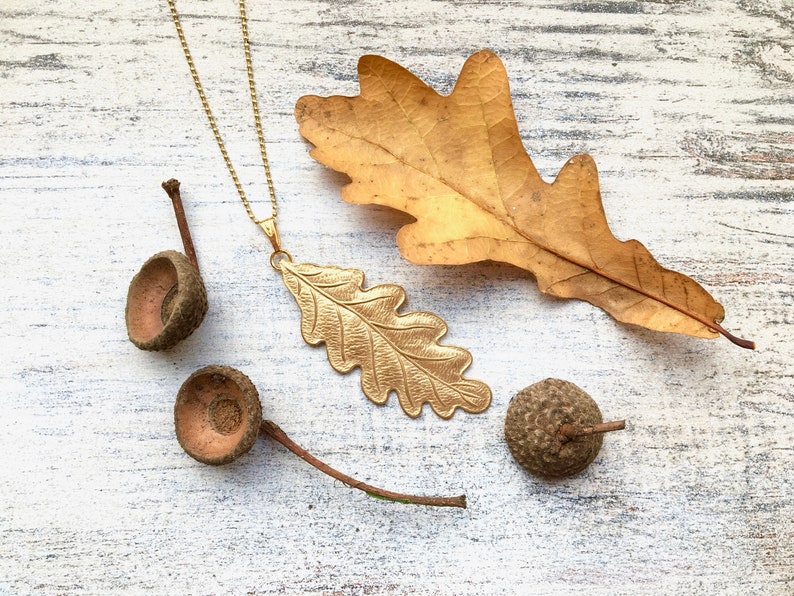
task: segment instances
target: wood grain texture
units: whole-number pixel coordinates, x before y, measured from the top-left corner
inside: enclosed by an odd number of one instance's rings
[[[361,395],[356,374],[341,376],[329,369],[323,350],[304,345],[295,303],[268,264],[268,241],[246,219],[204,119],[163,1],[128,2],[0,0],[0,237],[3,241],[0,334],[3,433],[0,437],[0,593],[558,594],[790,594],[794,587],[794,393],[792,389],[794,278],[794,153],[792,137],[794,11],[789,0],[647,1],[250,0],[251,36],[275,181],[280,196],[282,241],[297,258],[363,269],[369,284],[402,283],[411,299],[406,307],[437,312],[450,324],[446,340],[473,352],[472,377],[487,381],[495,394],[485,414],[407,419],[394,400],[378,408]],[[726,326],[759,343],[754,353],[720,341],[699,340],[626,327],[586,304],[571,304],[539,295],[532,280],[508,266],[418,267],[400,259],[392,239],[405,218],[382,208],[346,205],[337,194],[343,179],[310,160],[291,113],[298,96],[357,93],[355,64],[363,53],[384,54],[448,93],[466,56],[486,46],[499,54],[508,69],[521,137],[541,174],[549,181],[571,155],[588,152],[598,164],[606,214],[617,237],[641,239],[662,264],[696,278],[727,308]],[[220,469],[202,466],[183,453],[173,435],[172,408],[178,387],[194,370],[211,363],[235,365],[260,389],[265,414],[326,463],[369,483],[416,494],[468,494],[469,510],[432,510],[376,501],[325,478],[278,446],[260,440],[246,457]],[[607,418],[627,418],[627,430],[609,435],[595,462],[577,478],[549,484],[527,476],[511,458],[501,435],[505,411],[511,395],[546,376],[571,380],[593,396]],[[159,183],[178,178],[211,303],[206,320],[194,335],[167,354],[140,353],[126,338],[123,313],[128,281],[151,254],[181,245],[170,205]],[[260,212],[268,210],[246,91],[234,1],[184,1],[185,29],[230,150]]]

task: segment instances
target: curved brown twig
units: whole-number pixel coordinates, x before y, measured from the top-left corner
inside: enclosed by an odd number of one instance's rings
[[[374,497],[409,504],[443,507],[453,507],[466,508],[466,495],[451,497],[430,497],[410,495],[386,490],[361,482],[332,468],[295,443],[277,424],[269,420],[263,420],[261,427],[262,432],[275,440],[299,457],[322,472],[353,488],[359,489]]]

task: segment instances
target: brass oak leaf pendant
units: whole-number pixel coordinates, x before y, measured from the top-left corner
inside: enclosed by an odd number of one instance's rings
[[[576,155],[565,164],[553,184],[542,180],[523,146],[513,112],[507,74],[498,56],[483,50],[468,58],[452,93],[443,97],[401,66],[377,56],[365,56],[359,61],[360,96],[302,97],[295,110],[301,134],[316,146],[310,154],[319,161],[350,176],[352,182],[342,189],[342,199],[352,203],[377,203],[406,212],[417,220],[401,229],[396,239],[402,255],[416,264],[461,264],[487,260],[507,262],[533,273],[541,290],[554,296],[583,299],[605,310],[617,320],[659,330],[713,339],[719,332],[743,347],[754,347],[751,342],[734,337],[719,325],[725,315],[722,307],[693,279],[662,267],[637,240],[619,241],[610,231],[602,205],[595,163],[589,155]]]
[[[294,297],[302,313],[301,328],[305,341],[313,346],[325,342],[330,364],[338,371],[346,374],[356,367],[361,368],[361,387],[368,398],[378,404],[385,404],[391,391],[396,393],[402,409],[411,417],[418,417],[425,402],[442,418],[450,418],[458,407],[470,413],[480,413],[490,405],[491,391],[483,382],[463,378],[463,373],[471,364],[471,355],[465,349],[437,343],[447,330],[445,322],[433,313],[420,311],[401,314],[397,312],[406,298],[402,286],[388,284],[362,289],[364,274],[359,270],[284,261],[279,264],[285,284]]]

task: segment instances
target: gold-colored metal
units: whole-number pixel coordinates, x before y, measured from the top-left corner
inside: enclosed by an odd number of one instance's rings
[[[458,347],[439,344],[438,340],[447,332],[446,322],[432,313],[420,311],[403,314],[396,312],[405,300],[404,288],[391,284],[362,289],[364,274],[359,270],[292,262],[292,256],[282,248],[276,220],[278,207],[266,151],[255,87],[249,39],[245,0],[238,1],[249,88],[260,151],[271,201],[271,216],[259,219],[255,216],[229,156],[207,99],[184,34],[174,0],[168,0],[174,24],[195,86],[219,148],[249,218],[265,232],[273,248],[270,265],[282,274],[283,280],[295,298],[301,311],[302,331],[305,341],[313,346],[325,342],[330,365],[342,374],[360,366],[362,389],[369,399],[378,404],[384,404],[392,391],[396,393],[402,409],[411,417],[419,417],[425,402],[442,418],[450,418],[458,407],[470,413],[481,413],[489,406],[492,396],[490,388],[480,381],[465,379],[463,374],[473,360],[468,351]]]
[[[262,221],[254,213],[227,151],[226,147],[207,99],[182,27],[180,17],[175,4],[175,0],[167,0],[169,5],[171,14],[192,78],[211,128],[221,153],[247,214],[252,221],[260,225]],[[269,219],[273,219],[273,227],[278,213],[278,205],[267,155],[262,124],[258,104],[249,40],[247,15],[244,0],[239,0],[239,10],[245,59],[247,71],[250,95],[254,116],[254,120],[260,151],[271,203],[271,214]]]
[[[359,366],[361,370],[361,387],[367,397],[377,404],[385,404],[391,391],[396,392],[401,408],[411,417],[419,417],[425,402],[442,418],[450,418],[458,407],[473,414],[484,411],[491,402],[491,390],[480,381],[463,378],[463,374],[473,361],[470,353],[462,348],[439,344],[438,340],[447,332],[447,326],[441,318],[429,312],[418,311],[401,314],[397,312],[405,299],[405,290],[398,285],[390,284],[363,289],[364,274],[360,270],[285,261],[279,263],[285,284],[293,295],[302,313],[301,329],[305,341],[311,345],[326,344],[328,359],[333,368],[345,374]]]
[[[290,253],[284,250],[280,250],[272,253],[270,257],[270,263],[272,268],[277,271],[281,272],[281,262],[285,260],[292,262],[292,257]]]
[[[275,252],[281,251],[280,237],[276,223],[275,217],[271,217],[264,220],[257,220],[255,221],[264,231],[271,243]]]

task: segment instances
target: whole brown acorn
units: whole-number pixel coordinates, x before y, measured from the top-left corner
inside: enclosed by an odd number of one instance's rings
[[[596,403],[587,393],[574,384],[564,380],[550,378],[526,387],[513,397],[508,407],[505,422],[505,437],[511,453],[521,466],[531,473],[544,478],[562,478],[579,473],[593,461],[601,448],[604,432],[623,429],[625,425],[625,420],[603,423],[601,413]]]

